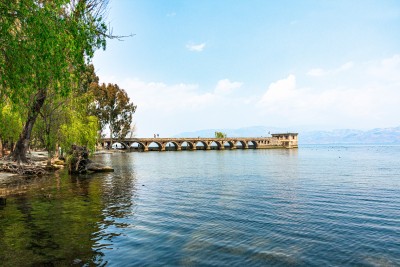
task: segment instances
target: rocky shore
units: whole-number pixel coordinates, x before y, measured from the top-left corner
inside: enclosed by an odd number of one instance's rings
[[[27,156],[29,163],[19,163],[7,160],[8,159],[0,159],[0,184],[11,182],[18,177],[29,176],[38,176],[45,175],[57,170],[65,168],[69,168],[69,172],[78,174],[83,173],[106,172],[114,172],[113,168],[102,164],[91,161],[88,157],[87,149],[84,155],[76,154],[77,158],[81,165],[74,170],[72,166],[67,166],[66,160],[56,159],[52,159],[49,166],[48,161],[48,156],[46,151],[31,151]],[[112,151],[106,150],[108,151],[100,151],[95,154],[115,153]],[[71,163],[76,165],[76,161]]]

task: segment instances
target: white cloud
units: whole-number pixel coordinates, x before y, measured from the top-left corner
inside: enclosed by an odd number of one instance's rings
[[[180,110],[195,109],[209,102],[213,101],[214,96],[210,93],[198,93],[199,86],[196,84],[188,84],[182,83],[170,85],[160,82],[145,82],[138,79],[129,79],[124,83],[124,87],[128,91],[137,105],[143,110],[156,110],[159,112],[168,112]]]
[[[138,131],[138,136],[150,136],[155,132],[160,132],[163,136],[176,134],[180,132],[199,129],[212,128],[225,128],[231,125],[237,125],[236,120],[246,121],[247,114],[252,113],[247,109],[253,109],[254,101],[242,96],[233,96],[228,93],[233,90],[241,87],[243,83],[237,82],[232,82],[228,79],[223,79],[217,82],[216,86],[207,90],[202,89],[198,84],[188,84],[184,83],[174,84],[168,84],[161,82],[146,82],[139,79],[128,79],[121,83],[121,87],[127,91],[131,99],[138,107],[135,116],[134,115]]]
[[[351,62],[348,62],[339,67],[336,71],[336,72],[345,71],[350,69],[354,66],[354,62],[350,61]]]
[[[169,17],[173,17],[176,16],[176,13],[174,12],[170,12],[172,13],[169,13],[165,16]]]
[[[385,81],[390,82],[391,82],[395,81],[400,82],[400,55],[396,54],[389,58],[384,59],[380,61],[380,62],[376,64],[372,63],[370,67],[369,66],[368,74],[373,75],[373,76]]]
[[[364,75],[360,75],[366,80],[364,82],[354,85],[344,79],[340,87],[327,88],[315,87],[311,84],[306,87],[299,87],[296,83],[296,78],[294,74],[270,84],[268,88],[257,104],[260,113],[269,118],[272,124],[278,126],[283,122],[286,125],[300,124],[305,125],[328,125],[334,127],[370,128],[391,125],[399,125],[399,120],[392,116],[400,113],[400,90],[397,90],[395,86],[388,86],[383,83],[376,83],[373,79],[369,79],[364,70]],[[397,64],[389,64],[393,68],[398,68]],[[347,68],[350,66],[347,65],[341,68]],[[352,77],[357,80],[360,77]]]
[[[309,76],[319,77],[324,76],[330,75],[337,74],[341,72],[347,71],[353,68],[355,62],[349,61],[338,67],[333,69],[327,70],[326,70],[319,68],[314,68],[308,71],[307,74]]]
[[[322,70],[324,69],[317,68],[315,68],[310,70],[306,73],[308,74],[306,75],[313,76],[317,77],[322,76],[326,74],[326,71]]]
[[[217,94],[228,94],[233,91],[233,90],[241,87],[243,83],[239,82],[232,82],[228,79],[222,79],[224,80],[219,80],[216,87],[214,92]]]
[[[206,46],[206,43],[196,44],[190,43],[186,45],[186,47],[189,51],[198,52],[202,52]]]
[[[296,93],[295,89],[296,85],[296,80],[295,76],[291,74],[287,78],[279,80],[273,83],[271,83],[264,95],[261,98],[260,103],[271,108],[277,101],[281,101],[282,99],[286,99],[294,97]]]
[[[400,92],[399,88],[400,78],[400,56],[395,54],[393,57],[373,62],[355,64],[351,62],[346,63],[336,68],[337,72],[334,76],[329,76],[319,79],[306,79],[306,75],[300,76],[292,74],[269,84],[263,92],[256,92],[246,87],[244,83],[227,79],[220,79],[213,87],[205,88],[198,84],[190,84],[184,83],[170,84],[163,82],[148,82],[138,79],[128,79],[124,81],[114,81],[127,91],[133,102],[138,105],[135,119],[138,130],[137,136],[150,136],[154,133],[158,133],[162,136],[170,136],[177,133],[201,129],[218,128],[236,128],[255,125],[265,125],[294,128],[301,125],[310,125],[314,128],[367,128],[397,126],[400,122],[396,115],[400,113]]]

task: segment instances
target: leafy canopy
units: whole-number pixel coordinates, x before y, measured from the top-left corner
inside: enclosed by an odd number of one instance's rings
[[[2,92],[7,94],[16,105],[22,101],[26,104],[31,103],[32,97],[39,89],[51,87],[62,95],[68,94],[72,84],[76,81],[77,75],[83,68],[86,60],[91,58],[97,48],[101,47],[105,48],[105,37],[106,26],[102,19],[101,14],[93,13],[103,1],[94,0],[0,0],[0,41],[1,45],[0,64],[0,84]]]
[[[125,137],[131,129],[132,119],[137,107],[131,102],[129,97],[125,90],[121,89],[117,84],[105,84],[103,83],[93,91],[95,100],[92,106],[92,112],[99,119],[101,131],[102,129],[103,131],[108,124],[111,138],[117,138],[117,139]]]
[[[215,138],[226,138],[227,136],[227,134],[222,132],[216,131],[215,134]]]

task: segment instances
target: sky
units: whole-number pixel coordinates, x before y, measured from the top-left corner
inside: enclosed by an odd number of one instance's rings
[[[137,137],[150,137],[157,132],[162,138],[180,133],[206,129],[231,129],[254,126],[269,126],[293,130],[329,130],[347,128],[364,130],[368,129],[400,126],[400,1],[373,0],[304,0],[300,1],[234,0],[110,0],[107,19],[114,35],[134,35],[121,40],[108,40],[106,51],[97,51],[93,60],[94,65],[101,82],[117,84],[126,91],[137,107],[134,119]]]

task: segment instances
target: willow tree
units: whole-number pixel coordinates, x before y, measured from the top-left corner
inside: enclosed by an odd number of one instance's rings
[[[95,74],[93,65],[87,65],[84,70],[80,75],[79,84],[73,89],[68,98],[60,96],[53,90],[47,91],[47,99],[41,109],[39,115],[32,132],[32,141],[40,145],[48,151],[48,165],[55,152],[57,155],[61,146],[64,150],[74,144],[88,147],[90,150],[94,150],[96,141],[98,140],[97,136],[98,128],[98,121],[96,117],[91,116],[89,106],[94,101],[93,90],[99,79]]]
[[[108,35],[106,26],[104,22],[104,12],[106,5],[106,0],[0,0],[0,94],[5,95],[16,105],[26,108],[25,122],[12,156],[13,160],[26,161],[26,152],[30,143],[32,129],[39,113],[48,96],[50,89],[55,91],[58,95],[65,97],[70,93],[71,89],[76,87],[79,77],[79,73],[85,65],[93,56],[95,50],[99,48],[105,48],[105,42]]]

